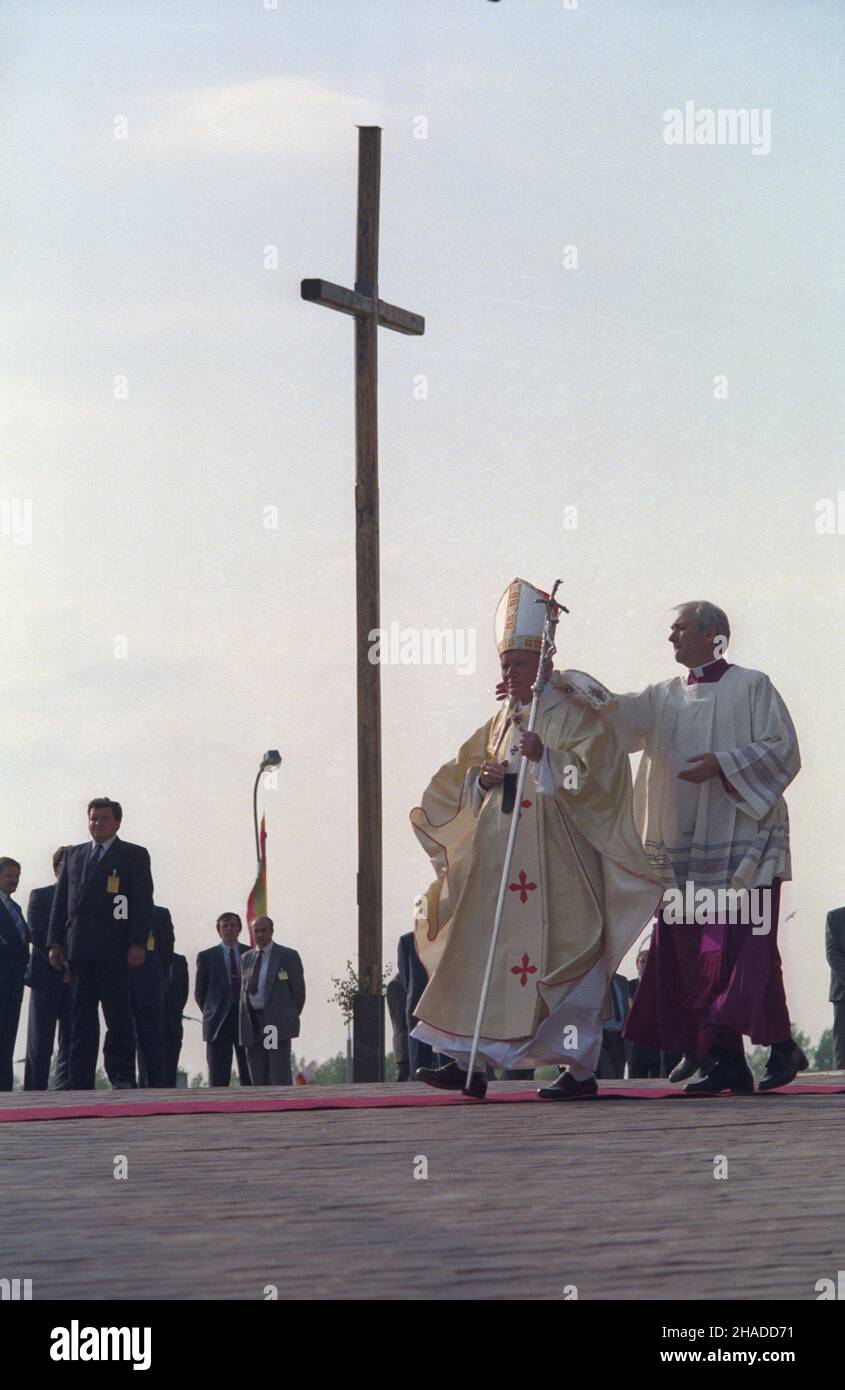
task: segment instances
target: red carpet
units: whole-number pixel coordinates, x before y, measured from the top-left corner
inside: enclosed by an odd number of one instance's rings
[[[388,1094],[331,1096],[320,1094],[320,1087],[298,1089],[290,1098],[225,1096],[206,1099],[110,1102],[84,1102],[68,1105],[13,1107],[0,1110],[0,1123],[88,1118],[117,1118],[139,1116],[272,1112],[362,1108],[369,1109],[537,1102],[547,1106],[566,1103],[538,1102],[535,1088],[517,1091],[490,1091],[485,1102],[475,1101],[458,1094],[434,1090],[410,1091],[403,1086]],[[625,1088],[601,1087],[597,1100],[686,1100],[688,1104],[713,1098],[686,1097],[674,1087],[631,1087],[626,1084]],[[827,1084],[793,1084],[781,1090],[757,1096],[762,1100],[791,1095],[832,1095],[845,1093],[845,1085]],[[735,1099],[727,1096],[715,1098],[723,1102]]]

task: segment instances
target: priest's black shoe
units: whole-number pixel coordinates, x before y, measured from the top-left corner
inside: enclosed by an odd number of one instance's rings
[[[582,1081],[577,1081],[568,1070],[563,1070],[552,1085],[538,1089],[537,1095],[543,1099],[564,1101],[585,1099],[595,1097],[599,1091],[595,1077],[590,1077]]]
[[[680,1060],[669,1074],[667,1079],[671,1083],[677,1083],[688,1080],[700,1068],[696,1058],[690,1054],[683,1054]]]
[[[806,1070],[809,1064],[803,1050],[791,1039],[789,1042],[773,1044],[763,1079],[759,1083],[759,1091],[768,1091],[788,1084],[794,1080],[799,1071]]]
[[[416,1079],[432,1087],[439,1089],[461,1091],[474,1098],[482,1100],[486,1097],[487,1081],[485,1076],[478,1072],[474,1072],[471,1084],[467,1086],[467,1073],[453,1060],[439,1068],[417,1068]]]
[[[714,1049],[706,1072],[701,1072],[684,1087],[684,1093],[694,1095],[717,1095],[727,1091],[733,1094],[752,1094],[754,1090],[754,1081],[753,1076],[742,1054],[726,1049]]]

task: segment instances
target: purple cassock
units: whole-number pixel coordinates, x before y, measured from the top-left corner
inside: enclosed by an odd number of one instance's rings
[[[624,1030],[624,1037],[638,1044],[671,1053],[681,1052],[701,1058],[714,1046],[742,1052],[744,1034],[757,1046],[790,1040],[791,1032],[777,940],[780,892],[780,881],[776,878],[770,888],[757,891],[769,895],[769,933],[755,935],[749,925],[729,922],[723,913],[716,924],[696,926],[687,914],[684,923],[664,921],[664,908],[658,915],[642,976]],[[719,681],[731,665],[722,659],[706,667],[700,677],[690,673],[688,683]]]

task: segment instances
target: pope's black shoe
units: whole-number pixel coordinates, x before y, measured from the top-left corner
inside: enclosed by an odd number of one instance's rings
[[[682,1081],[686,1081],[695,1074],[699,1067],[697,1060],[693,1055],[685,1053],[677,1064],[669,1074],[667,1079],[671,1083],[678,1083]]]
[[[809,1062],[803,1050],[791,1039],[789,1042],[773,1044],[763,1079],[759,1083],[759,1091],[768,1091],[788,1084],[794,1080],[798,1072],[807,1069]]]
[[[743,1054],[728,1049],[714,1048],[707,1062],[707,1071],[702,1071],[684,1087],[684,1093],[694,1095],[717,1095],[727,1091],[733,1094],[752,1094],[754,1090],[754,1080]]]
[[[460,1091],[470,1096],[481,1100],[485,1099],[487,1088],[486,1076],[478,1072],[474,1072],[471,1084],[467,1085],[467,1073],[459,1067],[455,1061],[452,1060],[440,1068],[429,1068],[421,1067],[416,1070],[416,1079],[434,1088],[448,1090]]]
[[[543,1099],[565,1101],[585,1099],[595,1097],[598,1092],[597,1080],[592,1076],[582,1081],[577,1081],[568,1070],[564,1070],[551,1085],[538,1089],[537,1095]]]

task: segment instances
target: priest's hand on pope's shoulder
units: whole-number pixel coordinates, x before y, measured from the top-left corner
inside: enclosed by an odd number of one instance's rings
[[[492,761],[485,761],[481,766],[479,777],[479,785],[482,791],[489,791],[494,787],[502,784],[504,777],[508,770],[508,762],[502,764]]]
[[[527,757],[530,762],[537,762],[542,758],[544,750],[544,744],[537,734],[529,731],[524,731],[521,736],[519,748],[520,748],[520,753]]]
[[[699,754],[687,759],[687,763],[699,765],[678,774],[679,779],[696,784],[702,783],[719,774],[721,766],[713,753]]]

